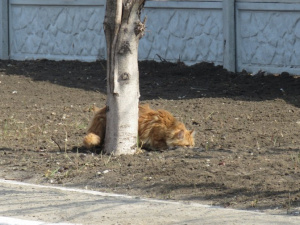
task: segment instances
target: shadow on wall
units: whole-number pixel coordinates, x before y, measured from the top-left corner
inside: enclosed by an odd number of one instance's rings
[[[280,98],[300,108],[300,76],[292,76],[287,73],[275,74],[268,74],[261,72],[255,75],[248,74],[247,72],[235,73],[231,73],[219,66],[215,66],[211,63],[201,63],[190,66],[187,66],[180,62],[176,63],[148,61],[142,61],[139,63],[140,75],[140,80],[141,100],[158,99],[156,98],[181,100],[197,98],[210,98],[221,97],[249,101],[258,101],[275,99]],[[46,81],[67,87],[80,88],[89,91],[98,91],[106,94],[106,61],[89,62],[69,61],[51,61],[47,60],[25,61],[8,61],[0,60],[0,72],[9,75],[22,75],[30,78],[36,81]]]

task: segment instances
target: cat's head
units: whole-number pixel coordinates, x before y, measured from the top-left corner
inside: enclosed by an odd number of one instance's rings
[[[179,129],[172,130],[174,131],[170,133],[169,133],[168,137],[166,141],[169,148],[180,147],[186,147],[191,148],[195,146],[194,137],[195,131],[193,130],[187,130],[184,126]]]

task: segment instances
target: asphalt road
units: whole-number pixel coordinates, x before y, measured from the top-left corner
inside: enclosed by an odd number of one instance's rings
[[[180,202],[145,199],[127,196],[84,190],[58,187],[35,185],[12,181],[0,180],[0,225],[8,225],[31,224],[35,225],[58,224],[104,224],[127,225],[146,224],[157,225],[161,224],[165,225],[190,224],[227,224],[248,225],[252,224],[271,225],[279,225],[300,224],[300,216],[273,215],[255,212],[212,207],[199,204],[191,204]]]

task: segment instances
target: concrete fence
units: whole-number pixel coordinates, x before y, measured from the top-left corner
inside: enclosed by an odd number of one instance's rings
[[[205,0],[182,1],[178,0],[166,1],[153,1],[147,0],[142,16],[147,16],[147,29],[145,37],[141,39],[139,49],[139,60],[160,60],[175,61],[180,60],[188,64],[193,64],[203,61],[212,62],[223,66],[231,71],[240,71],[244,69],[250,72],[256,72],[260,70],[276,73],[285,71],[300,75],[300,0],[266,0],[262,1],[252,0]],[[97,59],[106,59],[106,47],[103,29],[103,22],[105,11],[105,0],[0,0],[0,58],[20,60],[44,58],[58,60],[72,60],[93,61]]]

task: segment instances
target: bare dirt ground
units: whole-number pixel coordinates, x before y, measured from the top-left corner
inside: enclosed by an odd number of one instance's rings
[[[0,60],[0,178],[43,184],[51,184],[75,187],[154,198],[192,201],[232,208],[255,210],[278,209],[292,214],[300,205],[300,77],[294,76],[284,73],[276,75],[260,73],[255,75],[245,73],[230,73],[218,66],[203,63],[188,67],[180,63],[175,64],[150,62],[140,62],[140,75],[141,103],[149,103],[154,109],[162,108],[168,110],[186,124],[187,128],[196,130],[196,147],[192,149],[179,149],[161,152],[143,152],[133,156],[109,156],[97,151],[89,151],[81,146],[82,140],[92,114],[88,110],[94,103],[98,106],[104,106],[106,97],[105,62],[99,61],[94,63],[72,62],[58,62],[42,60],[21,62]]]

